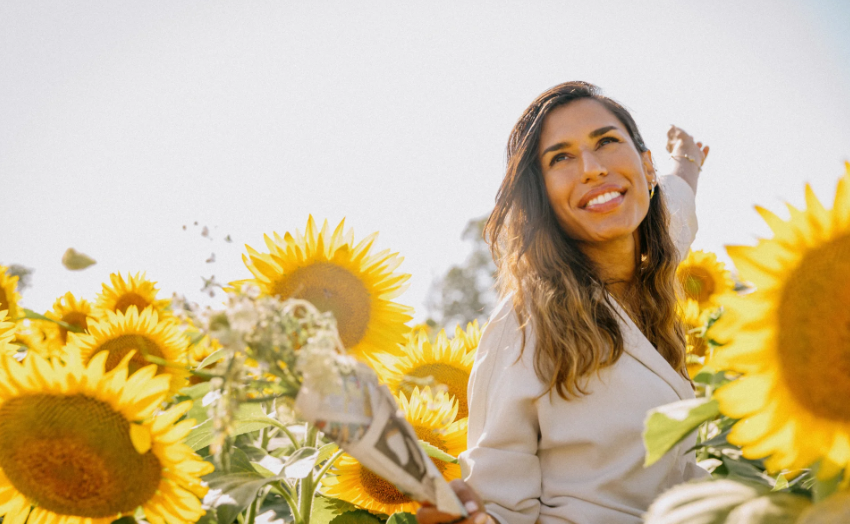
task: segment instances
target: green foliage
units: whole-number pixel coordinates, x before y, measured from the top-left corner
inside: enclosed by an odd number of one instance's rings
[[[347,502],[322,496],[318,496],[314,499],[313,506],[313,511],[311,519],[311,524],[381,524],[384,520]]]
[[[656,499],[650,507],[645,517],[645,524],[723,524],[730,512],[738,506],[763,494],[768,490],[761,487],[725,480],[689,483],[675,486]]]
[[[644,439],[646,450],[645,466],[652,465],[676,445],[697,429],[702,423],[716,418],[719,414],[719,409],[716,401],[706,398],[681,401],[656,408],[648,413],[645,423]]]
[[[394,513],[388,520],[386,524],[417,524],[416,518],[414,514],[403,512]]]
[[[458,463],[458,459],[434,446],[423,440],[419,440],[419,445],[423,448],[427,455],[433,458],[446,462],[456,464]]]
[[[185,443],[196,451],[210,445],[214,438],[215,434],[214,421],[206,416],[207,410],[202,404],[204,399],[197,399],[190,411],[190,415],[198,421],[204,420],[194,428],[187,437]],[[249,404],[240,405],[234,417],[232,435],[234,436],[259,430],[272,425],[273,421],[266,423],[258,421],[258,419],[268,418],[263,411],[261,404]]]
[[[5,273],[10,277],[18,276],[18,281],[16,287],[17,292],[21,292],[32,285],[32,274],[34,273],[34,269],[18,264],[10,264]]]
[[[493,262],[486,242],[483,237],[483,229],[488,217],[482,217],[468,221],[461,238],[471,243],[472,251],[463,264],[452,266],[444,275],[433,282],[427,302],[429,313],[435,317],[434,325],[448,326],[453,323],[465,324],[474,320],[485,321],[490,311],[495,305],[496,296],[494,290],[496,268]]]

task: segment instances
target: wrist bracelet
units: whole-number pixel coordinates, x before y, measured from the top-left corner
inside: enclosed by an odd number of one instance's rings
[[[685,154],[683,155],[671,155],[671,158],[677,159],[679,158],[683,158],[697,165],[699,172],[701,172],[702,168],[700,164],[692,157],[689,155]]]

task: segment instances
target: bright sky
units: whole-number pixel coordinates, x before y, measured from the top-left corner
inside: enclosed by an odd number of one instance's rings
[[[697,200],[700,229],[694,247],[721,252],[723,244],[750,243],[769,232],[751,206],[757,203],[781,213],[784,200],[802,206],[805,181],[828,200],[850,154],[850,4],[844,1],[556,2],[414,2],[71,2],[25,1],[0,3],[0,263],[34,267],[33,286],[24,293],[23,306],[42,311],[67,290],[92,300],[111,272],[146,271],[168,297],[175,290],[199,301],[203,275],[225,282],[249,276],[240,258],[246,244],[262,249],[262,234],[304,228],[308,214],[336,223],[344,217],[358,239],[379,230],[378,248],[397,251],[406,258],[400,269],[413,275],[410,288],[399,300],[415,307],[417,320],[426,318],[423,303],[433,279],[469,252],[459,237],[468,219],[489,213],[504,170],[504,148],[509,131],[525,107],[544,89],[567,80],[590,80],[631,109],[662,173],[672,166],[664,148],[668,124],[675,123],[711,146]],[[93,256],[99,263],[82,272],[65,271],[59,260],[69,246]],[[199,234],[208,225],[212,241]]]

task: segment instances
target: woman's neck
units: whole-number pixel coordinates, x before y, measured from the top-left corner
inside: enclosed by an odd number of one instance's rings
[[[588,257],[596,269],[601,280],[606,283],[607,287],[615,297],[622,300],[627,296],[633,280],[638,261],[635,235],[631,235],[604,243],[582,244],[580,248],[584,255]]]

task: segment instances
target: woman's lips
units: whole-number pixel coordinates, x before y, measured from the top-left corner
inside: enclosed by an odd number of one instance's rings
[[[619,206],[624,200],[624,194],[618,194],[617,196],[605,202],[597,204],[592,204],[588,203],[583,209],[586,211],[601,213],[607,212],[612,210]]]

